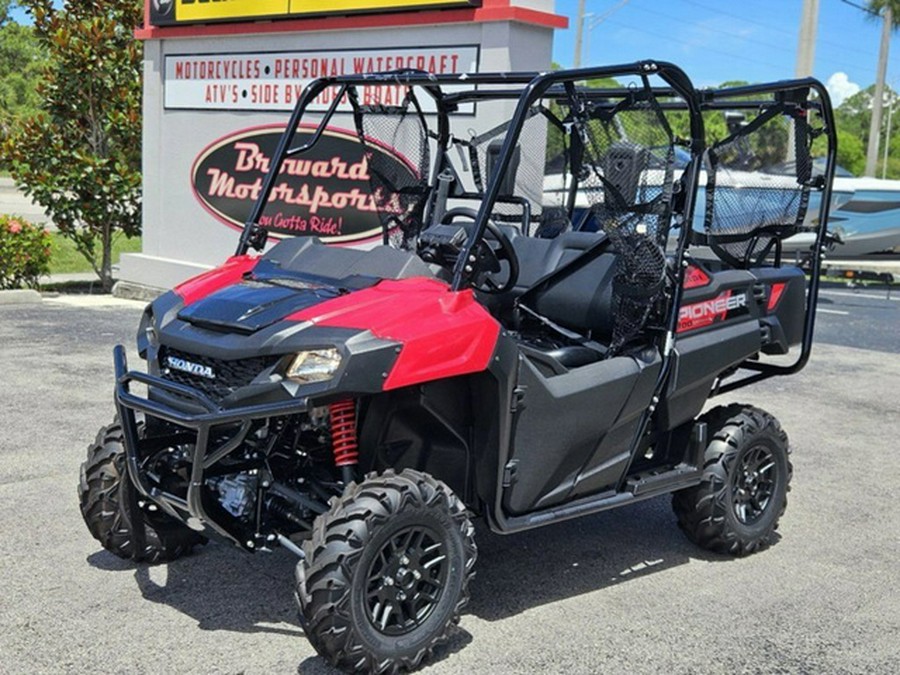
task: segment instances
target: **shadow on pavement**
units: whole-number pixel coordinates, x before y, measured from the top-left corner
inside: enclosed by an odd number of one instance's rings
[[[480,522],[477,527],[479,557],[471,590],[472,598],[466,612],[488,621],[502,620],[526,610],[611,586],[697,560],[728,561],[729,557],[710,554],[692,545],[678,529],[667,498],[663,498],[515,535],[494,535]],[[297,624],[293,595],[295,557],[282,549],[270,554],[245,555],[221,544],[200,547],[194,555],[162,566],[135,566],[104,551],[91,555],[87,561],[97,569],[114,572],[131,570],[145,600],[165,604],[193,618],[201,630],[272,633],[303,636]],[[473,638],[462,629],[437,653],[438,660],[463,648]],[[299,664],[299,673],[337,673],[321,657],[311,657]]]
[[[690,543],[678,529],[668,496],[514,535],[496,535],[479,526],[477,534],[479,553],[476,576],[472,583],[472,599],[467,612],[488,621],[501,620],[532,608],[598,590],[687,563],[692,559],[710,561],[730,561],[728,557],[709,553]]]
[[[221,630],[250,633],[272,633],[303,636],[297,624],[293,595],[295,557],[280,549],[270,554],[247,555],[223,545],[199,546],[190,557],[159,566],[138,565],[103,551],[89,556],[88,561],[95,568],[111,572],[132,570],[139,589],[144,599],[169,606],[193,618],[202,630]]]
[[[464,649],[472,640],[471,634],[461,628],[457,628],[450,637],[447,643],[435,648],[433,655],[422,663],[423,667],[435,664]],[[340,675],[344,672],[331,666],[321,656],[314,656],[306,659],[299,664],[297,670],[298,675]]]

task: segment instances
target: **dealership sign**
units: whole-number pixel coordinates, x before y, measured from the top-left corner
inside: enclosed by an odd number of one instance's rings
[[[165,56],[165,81],[164,104],[167,109],[286,111],[292,110],[308,83],[317,78],[407,69],[421,70],[437,74],[457,74],[478,72],[479,49],[475,46],[443,46],[434,48],[407,48],[248,53],[173,55]],[[400,105],[406,93],[406,87],[399,83],[360,85],[357,89],[362,105]],[[327,109],[336,93],[332,88],[322,93],[308,110],[319,111]],[[462,106],[462,113],[473,113],[471,106]],[[423,104],[427,109],[431,97],[424,97]]]
[[[317,236],[328,242],[354,242],[381,236],[381,220],[372,195],[366,150],[383,154],[383,159],[396,165],[396,171],[417,177],[416,171],[391,149],[370,140],[363,147],[355,133],[329,127],[310,150],[285,159],[259,224],[275,236]],[[261,194],[264,178],[269,168],[284,126],[267,126],[241,130],[214,142],[199,154],[192,167],[192,184],[195,195],[205,209],[222,222],[233,227],[243,227],[255,202]],[[303,127],[295,135],[293,144],[296,148],[311,140],[314,129]]]
[[[163,26],[193,23],[288,18],[304,18],[312,16],[342,15],[356,13],[391,12],[424,9],[436,9],[481,6],[481,0],[150,0],[150,21],[152,25]]]

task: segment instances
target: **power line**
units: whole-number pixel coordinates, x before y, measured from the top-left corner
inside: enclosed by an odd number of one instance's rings
[[[704,24],[701,29],[739,38],[745,41],[770,48],[793,53],[794,49],[781,44],[775,44],[752,38],[737,32],[709,26]],[[654,15],[669,18],[676,21],[683,21],[682,18],[654,10],[645,9],[641,7],[635,6],[634,8]],[[694,28],[699,27],[699,24],[694,24]]]
[[[775,44],[721,28],[704,25],[702,29],[738,38],[747,42],[763,46],[769,49],[775,49],[786,53],[795,54],[794,48],[781,44]],[[867,71],[871,65],[863,65],[857,62],[851,62],[844,59],[839,60],[829,57],[820,55],[816,58],[822,62],[826,62],[841,68],[852,67]],[[680,17],[655,10],[646,9],[632,4],[633,9],[678,21],[684,20]],[[748,20],[746,21],[765,27],[769,27],[760,22]],[[704,7],[699,3],[683,0],[699,7]],[[736,15],[731,15],[725,12],[718,12],[721,14],[741,18]],[[820,43],[826,43],[826,41],[819,40]],[[868,55],[868,53],[857,50]]]
[[[874,11],[867,7],[858,4],[849,0],[841,0],[843,3],[877,17],[881,16],[879,13]]]
[[[624,23],[618,20],[608,19],[607,22],[613,24],[668,41],[684,46],[683,40],[666,34],[648,30],[643,28]],[[782,69],[783,66],[733,53],[706,46],[702,48],[705,52],[717,53],[735,59],[768,66],[777,69]]]
[[[762,22],[737,14],[725,11],[718,8],[709,6],[693,0],[680,0],[683,2],[705,10],[754,24],[772,31],[784,33],[793,37],[793,32]]]
[[[578,9],[575,54],[574,65],[576,68],[580,67],[582,55],[582,43],[585,25],[587,22],[588,47],[587,51],[590,52],[590,39],[593,29],[604,21],[610,16],[628,4],[632,0],[621,0],[614,6],[608,9],[601,14],[597,15],[593,13],[588,14],[584,12],[585,8],[585,0],[580,0]],[[590,20],[586,22],[589,16]]]
[[[684,40],[672,35],[653,31],[626,23],[618,19],[606,19],[607,23],[616,25],[684,46]],[[704,45],[703,50],[747,62],[767,66],[778,71],[784,70],[784,64],[777,64]],[[787,52],[793,52],[790,48],[779,46],[722,29],[705,26],[704,28],[712,32],[716,32],[736,37],[764,46],[769,49],[777,49]],[[743,20],[767,28],[788,34],[786,30],[776,29],[764,23],[712,8],[692,0],[681,0],[687,3],[720,14]],[[857,68],[861,70],[868,70],[870,66],[848,61],[844,59],[838,60],[820,55],[816,59],[821,62],[829,63],[843,70],[849,67]],[[671,15],[644,9],[634,4],[630,6],[646,12],[651,11],[655,14],[675,20],[682,20]],[[855,50],[868,56],[868,52]],[[824,44],[828,41],[819,40]]]
[[[759,21],[698,2],[694,0],[681,0],[681,2],[715,13],[759,26],[771,31],[782,33],[790,36],[793,40],[796,36],[794,32],[763,22]],[[851,51],[868,56],[872,56],[871,52],[832,41],[826,40],[820,38],[817,42],[839,48],[843,51]],[[842,2],[847,2],[847,0],[842,0]],[[849,2],[846,4],[853,4]]]

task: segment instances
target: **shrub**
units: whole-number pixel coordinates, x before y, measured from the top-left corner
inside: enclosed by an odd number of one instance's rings
[[[0,153],[16,183],[48,214],[62,235],[72,240],[78,252],[85,256],[109,292],[112,286],[112,236],[120,231],[129,236],[141,233],[141,102],[143,62],[143,44],[134,38],[133,29],[143,24],[144,2],[140,0],[17,0],[16,4],[27,11],[33,20],[35,33],[46,56],[38,89],[42,111],[15,124],[0,148]]]
[[[49,273],[49,266],[51,255],[51,236],[46,230],[15,216],[0,215],[0,289],[14,289],[23,287],[38,288],[40,276]]]

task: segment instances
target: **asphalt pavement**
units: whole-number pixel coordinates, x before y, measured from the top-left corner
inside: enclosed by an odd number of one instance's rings
[[[53,226],[49,218],[41,207],[35,204],[32,200],[16,187],[15,181],[11,177],[0,176],[0,214],[18,215],[33,223],[43,225],[52,229]]]
[[[826,294],[818,324],[820,340],[806,369],[796,376],[765,382],[737,392],[733,398],[765,407],[780,418],[791,439],[795,474],[779,541],[767,551],[740,560],[709,554],[691,545],[680,533],[665,498],[505,538],[478,528],[479,557],[472,601],[452,642],[422,673],[897,673],[900,657],[900,529],[896,524],[900,466],[895,429],[900,415],[899,303],[836,289]],[[142,305],[125,300],[65,297],[30,306],[0,306],[0,361],[3,433],[0,445],[0,673],[334,673],[305,641],[295,619],[291,588],[294,559],[284,550],[253,556],[211,543],[190,557],[165,566],[137,567],[102,550],[82,524],[76,501],[77,469],[96,430],[112,417],[112,346],[120,341],[131,348]]]
[[[878,286],[853,288],[836,284],[828,284],[821,288],[817,313],[816,342],[836,344],[895,353],[900,352],[900,284],[894,289]]]

